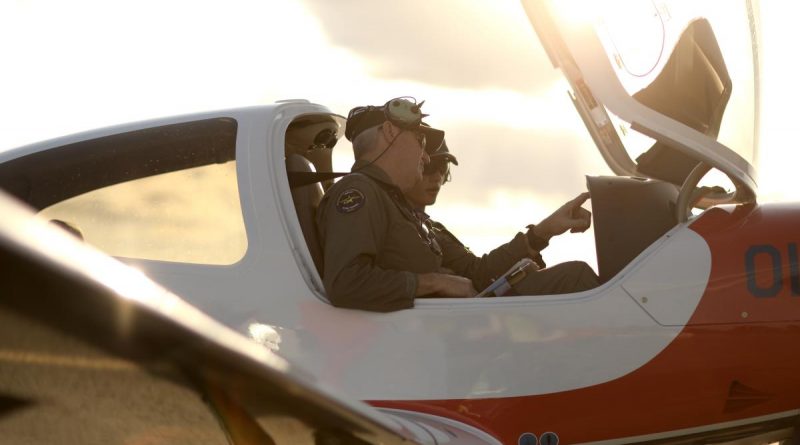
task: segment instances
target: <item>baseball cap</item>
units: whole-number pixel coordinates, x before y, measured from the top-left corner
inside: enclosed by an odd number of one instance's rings
[[[445,140],[443,139],[439,149],[434,152],[430,153],[430,157],[431,159],[443,157],[448,161],[453,163],[454,165],[458,165],[457,159],[449,150]]]

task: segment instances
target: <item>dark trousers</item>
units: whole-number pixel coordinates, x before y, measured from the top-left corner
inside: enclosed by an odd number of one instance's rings
[[[513,286],[515,293],[520,296],[531,295],[542,295],[572,293],[582,291],[599,286],[599,279],[589,265],[580,261],[570,261],[530,273],[521,281]]]

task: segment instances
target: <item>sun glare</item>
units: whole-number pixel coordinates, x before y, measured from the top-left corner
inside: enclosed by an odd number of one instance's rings
[[[550,3],[554,6],[554,12],[558,17],[559,21],[573,29],[594,26],[601,16],[602,3],[595,0],[564,0]]]
[[[797,33],[795,21],[800,11],[800,5],[792,2],[763,2],[760,7],[762,23],[763,55],[764,74],[762,80],[763,111],[761,117],[761,151],[759,155],[759,168],[760,198],[764,201],[800,201],[800,190],[794,182],[797,167],[800,163],[800,153],[795,142],[797,130],[795,120],[798,94],[794,90],[796,71],[792,68],[796,50]]]
[[[312,84],[319,75],[319,66],[335,66],[348,63],[340,52],[330,50],[322,32],[301,2],[239,0],[225,4],[207,1],[174,1],[106,2],[99,0],[80,0],[72,2],[41,1],[15,2],[0,7],[0,40],[17,43],[3,47],[1,54],[21,69],[5,70],[0,88],[4,103],[13,105],[0,108],[0,125],[3,131],[1,149],[94,128],[168,115],[258,104],[264,100],[264,91],[274,93],[269,102],[299,94],[286,86]]]

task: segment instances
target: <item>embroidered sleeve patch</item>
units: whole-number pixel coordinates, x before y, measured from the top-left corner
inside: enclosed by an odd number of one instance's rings
[[[365,205],[366,197],[362,192],[355,188],[351,188],[342,192],[339,196],[336,203],[336,209],[341,213],[351,213],[356,211]]]

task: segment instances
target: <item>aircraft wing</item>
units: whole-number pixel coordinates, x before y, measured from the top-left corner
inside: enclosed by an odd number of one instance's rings
[[[0,192],[0,327],[0,437],[9,443],[113,444],[210,443],[233,443],[400,444],[417,443],[399,423],[360,402],[350,402],[317,385],[312,379],[272,352],[221,325],[136,271],[89,247],[49,223],[35,218],[27,209]]]

